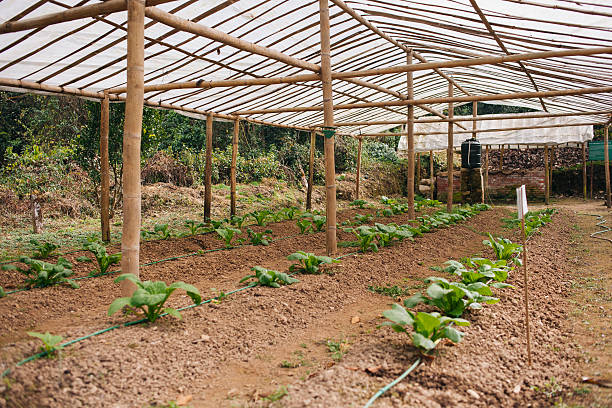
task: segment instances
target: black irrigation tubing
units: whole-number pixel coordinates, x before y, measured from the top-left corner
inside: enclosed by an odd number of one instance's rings
[[[145,318],[141,319],[116,325],[109,327],[69,341],[60,345],[60,349],[84,340],[107,332],[122,327],[128,327],[149,321]],[[51,353],[44,351],[28,357],[18,362],[15,366],[18,367],[30,362],[46,356]],[[205,301],[195,304],[176,309],[179,311],[185,310],[197,307],[203,304],[206,304],[218,299],[221,296],[216,296]],[[250,284],[245,286],[228,292],[224,294],[225,296],[258,286],[253,284]],[[353,255],[359,255],[360,251],[350,253],[339,256],[333,259],[338,260]],[[0,374],[0,379],[11,373],[11,368],[8,368]],[[302,234],[297,234],[286,237],[282,237],[276,240],[287,239]],[[220,248],[214,250],[230,249],[237,248],[233,247],[231,248]],[[289,276],[297,274],[299,272],[292,272]],[[163,313],[159,317],[167,315],[167,313]],[[420,359],[415,364],[420,363]],[[394,382],[391,387],[396,384]]]
[[[590,237],[596,239],[604,240],[609,242],[612,243],[612,239],[609,238],[596,236],[597,235],[605,233],[611,231],[612,229],[606,225],[607,221],[604,217],[603,215],[591,214],[582,213],[578,215],[583,215],[588,216],[597,217],[597,221],[596,226],[600,228],[602,230],[590,234]]]

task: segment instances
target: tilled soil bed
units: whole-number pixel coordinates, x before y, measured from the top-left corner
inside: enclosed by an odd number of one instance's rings
[[[503,228],[501,218],[511,215],[508,209],[498,208],[481,213],[462,223],[372,253],[352,255],[356,248],[340,248],[339,255],[348,255],[321,275],[298,275],[299,283],[277,289],[257,287],[235,293],[222,301],[185,310],[181,322],[165,316],[156,323],[122,327],[88,339],[66,348],[57,359],[39,359],[14,369],[14,363],[36,352],[37,342],[25,340],[24,330],[47,331],[72,339],[117,324],[136,319],[132,316],[106,316],[106,309],[119,291],[111,276],[82,281],[82,289],[75,290],[59,287],[22,292],[0,301],[1,369],[13,369],[0,388],[0,407],[142,407],[161,405],[171,400],[184,401],[193,407],[274,406],[301,407],[361,407],[379,388],[401,374],[418,357],[405,336],[377,327],[383,320],[379,315],[395,300],[369,291],[368,286],[399,285],[419,289],[423,278],[436,274],[428,268],[448,260],[479,254],[493,256],[482,244],[486,231],[516,240],[518,232]],[[576,384],[578,368],[576,346],[570,338],[571,328],[566,318],[570,269],[565,265],[573,214],[565,209],[529,243],[533,366],[526,367],[523,327],[522,284],[517,270],[509,277],[516,290],[497,291],[502,301],[466,316],[473,324],[465,329],[466,339],[457,345],[442,343],[435,358],[418,367],[406,380],[379,399],[374,406],[404,407],[473,406],[547,406]],[[248,247],[173,260],[143,268],[141,278],[170,281],[182,280],[196,285],[207,298],[212,287],[228,291],[243,286],[237,282],[255,265],[286,271],[290,263],[285,256],[299,249],[324,254],[324,233],[298,235],[294,221],[274,226],[277,236],[288,236],[266,247]],[[169,299],[172,306],[186,306],[189,299],[181,292]],[[403,223],[406,217],[398,216],[383,221]],[[338,344],[338,353],[329,353],[330,344]],[[340,239],[352,239],[350,234],[342,232]],[[177,252],[168,250],[160,258]]]

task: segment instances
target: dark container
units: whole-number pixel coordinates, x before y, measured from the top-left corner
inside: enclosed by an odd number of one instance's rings
[[[473,168],[481,168],[481,145],[479,141],[475,139],[468,139],[461,143],[461,167],[470,169]]]

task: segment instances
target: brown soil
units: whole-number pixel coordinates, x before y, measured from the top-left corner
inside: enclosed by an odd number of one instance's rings
[[[498,208],[478,215],[462,224],[428,234],[412,243],[407,241],[374,253],[346,257],[323,275],[299,275],[300,283],[279,289],[255,288],[235,293],[219,304],[208,304],[184,311],[182,321],[164,318],[154,324],[123,327],[92,338],[65,349],[59,359],[41,359],[14,369],[0,389],[0,407],[62,407],[97,406],[140,407],[191,396],[191,407],[247,406],[330,407],[361,406],[382,386],[401,374],[417,357],[404,336],[377,327],[382,321],[380,315],[394,300],[367,290],[370,285],[396,284],[417,289],[425,277],[435,274],[427,268],[445,261],[479,253],[490,255],[481,244],[484,232],[496,233],[515,240],[516,232],[503,229],[500,219],[509,215],[508,209]],[[520,273],[510,276],[517,289],[500,292],[501,302],[467,316],[472,323],[463,342],[455,346],[444,344],[435,359],[427,362],[377,402],[374,406],[548,406],[575,389],[582,369],[572,323],[569,319],[572,269],[567,263],[572,245],[569,241],[577,215],[565,209],[529,243],[534,366],[528,369],[525,363]],[[79,290],[57,287],[18,293],[0,301],[1,371],[36,351],[37,342],[25,340],[24,331],[32,328],[39,332],[47,330],[70,339],[122,322],[133,320],[134,316],[106,316],[106,309],[119,289],[110,276],[80,281],[83,286]],[[248,247],[179,259],[142,268],[142,278],[170,281],[182,280],[196,285],[207,298],[211,288],[234,289],[254,264],[285,271],[290,264],[285,257],[299,248],[322,254],[325,246],[323,233],[292,236],[265,247]],[[190,239],[145,243],[142,260],[167,257],[202,247],[222,246],[217,240],[204,236]],[[291,236],[297,232],[294,221],[274,225],[275,236]],[[344,357],[337,363],[328,350],[327,340],[343,344]],[[269,401],[280,386],[288,386],[288,395],[275,404]],[[188,305],[188,298],[182,292],[170,299],[172,306]],[[340,254],[352,253],[355,248],[342,248]],[[352,239],[349,233],[341,233],[341,239]],[[384,220],[402,222],[402,216]],[[343,213],[343,217],[353,216],[354,211]]]

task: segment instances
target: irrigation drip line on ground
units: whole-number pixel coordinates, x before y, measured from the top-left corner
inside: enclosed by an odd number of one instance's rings
[[[373,404],[375,400],[404,379],[407,376],[422,362],[420,356],[413,364],[410,368],[409,368],[402,374],[394,380],[376,392],[364,406],[363,408],[369,408]]]
[[[612,229],[606,225],[607,221],[604,217],[603,215],[591,214],[582,213],[578,215],[584,215],[588,216],[597,217],[597,221],[596,226],[602,229],[591,234],[590,233],[590,237],[596,239],[604,240],[609,242],[612,243],[612,239],[609,238],[596,236],[597,235],[605,233],[611,231]]]

